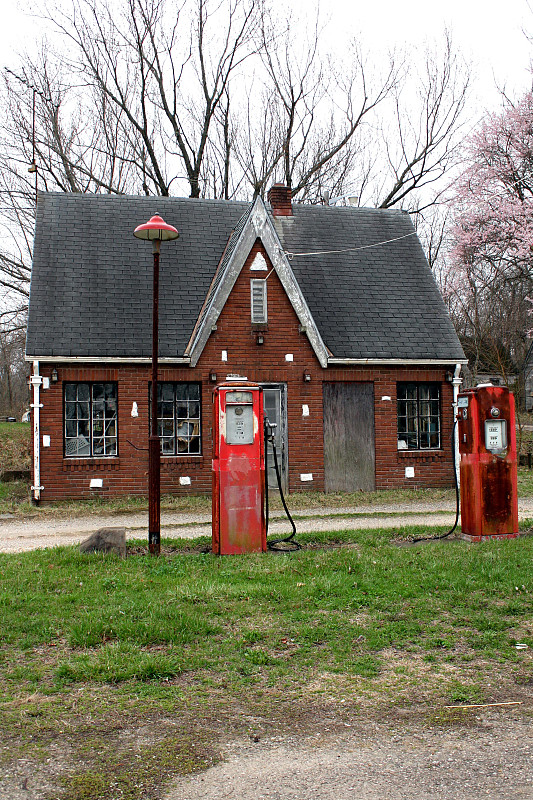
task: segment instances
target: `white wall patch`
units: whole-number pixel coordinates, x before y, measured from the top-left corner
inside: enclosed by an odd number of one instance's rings
[[[262,253],[257,253],[250,267],[250,270],[257,271],[267,271],[268,267],[265,259]]]
[[[303,404],[302,407],[302,416],[304,417],[308,417],[310,412],[309,409],[309,405],[305,404]]]
[[[179,479],[179,484],[182,486],[190,486],[191,484],[191,478],[188,476],[180,476]]]
[[[387,395],[383,396],[382,396],[381,400],[384,401],[391,401],[391,396],[385,396]]]
[[[414,478],[415,476],[415,471],[414,467],[410,466],[406,466],[408,467],[405,467],[405,477],[408,478]]]
[[[301,482],[308,482],[313,480],[313,474],[311,473],[302,473],[301,475],[300,473],[300,478]]]
[[[94,478],[90,480],[90,488],[103,488],[103,479],[101,478]]]
[[[133,402],[132,406],[131,415],[132,418],[138,417],[138,407],[137,402]]]
[[[293,362],[293,354],[291,353],[287,353],[285,356],[285,361],[288,362]]]
[[[50,447],[51,443],[51,439],[50,435],[43,435],[42,439],[43,447]]]
[[[50,379],[47,377],[43,377],[42,387],[44,391],[45,390],[50,388]]]
[[[227,362],[228,358],[228,354],[227,350],[222,350],[221,357],[221,359],[223,362]]]

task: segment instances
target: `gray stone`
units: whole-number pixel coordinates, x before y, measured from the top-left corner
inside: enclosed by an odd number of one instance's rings
[[[85,540],[80,543],[79,550],[82,553],[100,552],[109,553],[115,553],[124,559],[126,555],[126,535],[124,527],[106,527],[98,530]]]

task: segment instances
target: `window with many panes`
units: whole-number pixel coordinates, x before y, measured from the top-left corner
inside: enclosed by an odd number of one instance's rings
[[[158,434],[161,439],[161,452],[165,455],[185,455],[190,454],[197,455],[201,453],[201,423],[200,383],[182,383],[158,382]]]
[[[97,457],[116,456],[118,451],[117,444],[117,383],[97,383],[77,382],[64,384],[64,452],[66,457]]]
[[[398,383],[397,390],[398,449],[418,450],[427,449],[437,449],[441,447],[440,389],[439,383]]]

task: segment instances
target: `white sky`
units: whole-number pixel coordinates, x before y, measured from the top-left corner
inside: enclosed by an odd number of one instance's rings
[[[441,4],[424,0],[379,0],[360,2],[356,0],[322,0],[320,7],[324,17],[331,17],[327,33],[333,47],[343,48],[350,35],[358,35],[365,51],[374,53],[378,60],[387,48],[407,46],[415,59],[421,55],[426,45],[441,38],[445,26],[451,31],[454,43],[467,59],[472,60],[475,72],[475,97],[480,110],[498,107],[498,95],[495,85],[505,86],[511,96],[518,96],[531,85],[529,65],[533,50],[522,30],[529,30],[533,36],[533,13],[530,9],[533,0],[508,0],[499,4],[485,0],[445,0]],[[22,13],[29,8],[28,0],[2,0],[2,25],[0,29],[0,66],[9,66],[15,51],[31,48],[40,26]],[[308,14],[313,6],[313,0],[292,0],[292,5]],[[287,7],[287,0],[274,0],[275,5]]]
[[[495,85],[505,86],[512,95],[524,92],[531,84],[529,66],[533,53],[533,45],[529,44],[523,30],[529,31],[533,37],[533,14],[527,0],[508,0],[498,3],[487,0],[445,0],[439,3],[426,0],[378,0],[362,2],[345,0],[328,0],[327,6],[331,14],[331,24],[340,39],[353,33],[361,32],[361,40],[368,47],[383,52],[386,48],[407,46],[413,53],[413,58],[421,55],[426,46],[442,37],[444,30],[448,29],[457,48],[473,65],[475,76],[475,91],[480,107],[492,108],[498,104],[498,94]]]

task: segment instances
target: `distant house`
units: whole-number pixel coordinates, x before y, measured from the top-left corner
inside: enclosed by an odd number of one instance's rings
[[[212,389],[229,375],[245,376],[264,385],[266,413],[275,421],[284,485],[291,490],[351,491],[390,487],[451,485],[452,374],[466,360],[408,215],[399,211],[291,204],[290,190],[277,184],[270,190],[268,205],[259,197],[252,203],[189,199],[41,193],[38,204],[26,353],[32,364],[39,415],[34,415],[34,494],[39,499],[146,493],[150,390],[152,249],[132,236],[135,227],[157,213],[179,230],[179,240],[162,244],[159,347],[161,392],[158,405],[162,440],[162,492],[209,492],[211,485],[212,427]]]

